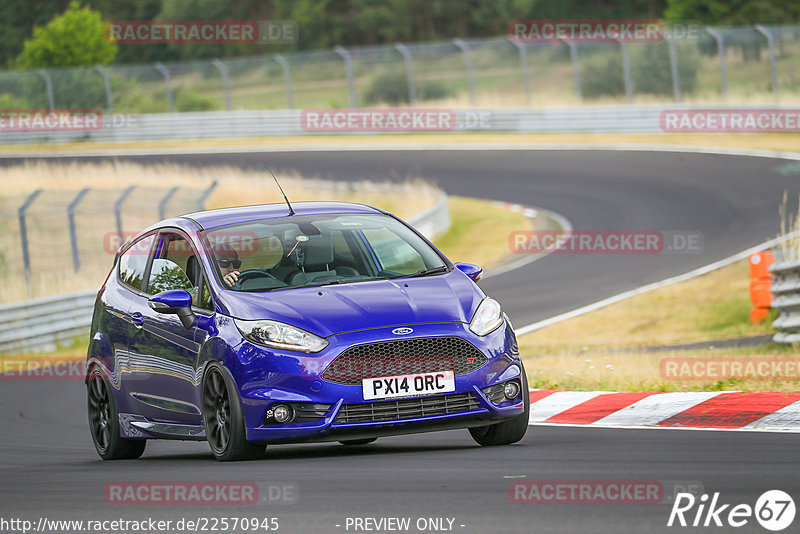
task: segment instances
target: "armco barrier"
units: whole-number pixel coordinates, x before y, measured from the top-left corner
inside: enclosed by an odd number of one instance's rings
[[[771,291],[773,295],[772,307],[781,312],[777,320],[773,322],[773,326],[779,330],[773,337],[773,341],[780,343],[795,343],[800,342],[800,261],[787,261],[773,264],[769,270],[774,274]]]
[[[87,333],[91,324],[96,291],[90,290],[63,295],[59,295],[0,306],[0,354],[10,354],[23,351],[41,351],[54,349],[58,342],[68,342],[76,336]],[[409,219],[410,223],[428,238],[432,239],[447,232],[451,224],[447,194],[442,196],[433,207]]]
[[[124,121],[115,121],[114,117],[105,117],[102,128],[88,132],[68,131],[33,132],[0,131],[0,144],[33,143],[61,143],[82,141],[117,142],[150,141],[161,139],[187,140],[192,139],[220,139],[328,134],[332,132],[314,132],[303,129],[301,120],[302,110],[270,110],[266,111],[220,111],[126,115]],[[658,133],[662,131],[660,120],[662,111],[693,109],[682,105],[626,105],[622,106],[590,106],[551,108],[454,109],[455,119],[454,128],[443,133],[488,132],[539,133]],[[736,106],[737,111],[762,108]],[[772,109],[790,109],[777,106],[768,106]],[[340,133],[352,135],[352,130]],[[373,136],[381,132],[367,132]],[[706,110],[715,108],[707,105]]]

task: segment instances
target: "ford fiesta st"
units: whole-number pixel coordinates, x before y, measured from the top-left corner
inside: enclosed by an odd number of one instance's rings
[[[312,202],[292,205],[266,205],[203,211],[162,221],[140,232],[117,252],[113,269],[98,294],[94,310],[86,376],[90,430],[97,451],[103,459],[139,458],[148,439],[207,440],[216,459],[223,461],[262,457],[267,444],[336,441],[346,445],[363,445],[384,436],[463,428],[481,445],[503,445],[521,441],[527,429],[529,406],[526,378],[512,327],[497,301],[486,296],[476,284],[482,269],[469,263],[453,264],[415,229],[385,211],[359,204]]]

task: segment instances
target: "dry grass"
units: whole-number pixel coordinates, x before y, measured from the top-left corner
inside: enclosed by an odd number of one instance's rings
[[[35,161],[0,169],[0,180],[4,185],[2,195],[28,194],[39,187],[48,191],[78,190],[84,187],[103,189],[122,189],[134,184],[139,188],[165,188],[176,186],[198,190],[207,188],[215,180],[219,185],[206,204],[207,209],[233,206],[284,202],[270,175],[265,172],[247,171],[231,166],[192,167],[178,164],[159,164],[143,166],[135,163],[118,161],[95,163],[55,163]],[[432,206],[442,191],[422,179],[411,179],[389,191],[387,182],[360,181],[341,187],[314,177],[303,177],[297,174],[277,175],[285,191],[292,201],[330,200],[368,203],[393,212],[402,217],[409,217]]]
[[[508,236],[513,231],[534,229],[531,220],[521,214],[475,199],[451,196],[449,204],[453,223],[449,232],[435,241],[436,246],[453,262],[468,262],[477,264],[488,270],[509,256]]]
[[[548,354],[526,358],[525,363],[530,386],[536,388],[565,390],[636,391],[712,391],[727,390],[793,392],[800,390],[800,380],[795,373],[794,379],[783,379],[778,376],[742,380],[737,378],[720,376],[711,379],[689,380],[674,380],[662,371],[662,362],[667,359],[680,359],[711,358],[715,360],[748,358],[791,359],[797,362],[800,357],[800,349],[789,346],[768,345],[764,347],[732,349],[650,352],[617,352],[602,350],[590,350],[579,354],[571,353]]]
[[[262,173],[245,171],[232,167],[193,168],[181,165],[168,164],[145,167],[129,162],[69,163],[34,162],[0,169],[0,183],[5,184],[0,200],[0,283],[4,289],[0,296],[0,303],[100,287],[113,261],[114,248],[104,243],[116,228],[112,211],[113,204],[125,187],[136,183],[138,189],[125,203],[123,213],[124,231],[134,232],[159,220],[157,202],[171,186],[181,186],[183,193],[194,199],[215,180],[220,184],[205,204],[207,208],[282,202],[282,198],[273,181]],[[349,184],[335,184],[297,175],[280,175],[279,179],[292,201],[327,200],[358,202],[373,205],[407,218],[432,206],[441,195],[441,190],[417,178],[395,186],[366,181]],[[80,273],[73,272],[66,212],[67,206],[78,190],[88,186],[95,189],[81,205],[76,220],[82,264]],[[39,187],[45,191],[32,206],[27,218],[32,274],[27,280],[24,275],[16,210],[26,196]],[[167,216],[196,209],[192,200],[167,212]]]
[[[746,259],[712,273],[637,296],[585,315],[559,323],[520,337],[520,351],[524,357],[532,386],[568,389],[593,389],[635,391],[658,391],[705,390],[719,386],[716,382],[668,382],[660,376],[659,362],[664,358],[705,356],[724,357],[746,357],[750,355],[781,357],[800,354],[800,350],[772,345],[768,348],[647,353],[639,349],[646,346],[677,344],[771,333],[775,311],[769,319],[756,325],[749,323],[749,265]],[[734,382],[724,384],[730,389],[747,389],[788,391],[798,386],[798,382],[772,381]]]
[[[564,321],[523,336],[520,340],[522,354],[534,356],[545,353],[590,350],[603,350],[684,343],[771,333],[770,321],[754,324],[749,323],[749,311],[751,304],[749,298],[749,260],[743,260],[712,273],[636,296],[583,316]]]

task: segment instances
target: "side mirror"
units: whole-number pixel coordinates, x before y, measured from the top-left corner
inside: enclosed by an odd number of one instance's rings
[[[192,303],[192,296],[188,291],[181,289],[174,289],[163,291],[152,297],[148,301],[150,308],[159,313],[168,314],[176,314],[185,328],[188,330],[193,326],[195,320],[195,316],[191,309]]]
[[[470,263],[460,262],[455,264],[456,267],[474,281],[478,281],[482,276],[483,270],[480,266]]]

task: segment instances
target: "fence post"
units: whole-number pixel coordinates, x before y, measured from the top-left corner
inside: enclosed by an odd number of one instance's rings
[[[567,45],[569,49],[573,72],[574,86],[577,100],[580,104],[582,101],[582,92],[578,58],[577,43],[561,39]]]
[[[721,75],[721,79],[723,99],[727,100],[728,92],[728,85],[726,64],[725,55],[724,37],[720,32],[710,27],[705,27],[706,31],[716,40],[719,54]]]
[[[51,78],[49,74],[46,70],[42,69],[37,69],[37,73],[43,78],[45,82],[49,105],[51,111],[55,109],[54,96]]]
[[[30,260],[27,236],[27,229],[25,215],[26,211],[43,191],[42,189],[37,189],[30,195],[18,210],[18,214],[22,251],[26,279],[30,279]]]
[[[109,75],[106,68],[101,65],[96,65],[95,68],[101,75],[104,81],[107,104],[108,111],[110,115],[113,115],[114,110],[113,107],[113,100],[112,89]]]
[[[216,188],[218,184],[215,180],[203,193],[198,200],[197,207],[198,210],[201,211],[205,209],[205,203],[210,196]]]
[[[164,77],[168,112],[170,113],[174,112],[174,108],[173,97],[171,86],[171,76],[169,71],[165,65],[158,61],[153,67]]]
[[[415,104],[417,99],[415,82],[412,57],[410,50],[403,44],[398,42],[399,43],[395,43],[394,48],[403,56],[404,60],[408,86],[410,102],[411,104]]]
[[[466,42],[459,38],[453,40],[454,45],[462,51],[464,55],[465,64],[471,104],[476,106],[476,99],[473,69],[470,50]]]
[[[521,74],[525,96],[526,105],[530,105],[531,97],[531,93],[530,80],[527,57],[527,49],[525,44],[508,38],[510,42],[517,47],[519,53]]]
[[[665,31],[664,37],[667,42],[669,56],[674,99],[676,103],[681,101],[680,79],[676,45],[673,37],[666,32]]]
[[[133,191],[137,186],[129,186],[122,194],[115,203],[114,208],[114,212],[115,214],[117,231],[120,243],[124,243],[123,240],[123,233],[122,226],[121,211],[122,205],[128,197]]]
[[[219,71],[221,75],[225,97],[225,102],[226,110],[230,111],[232,109],[231,100],[231,96],[227,66],[219,59],[213,59],[211,62]]]
[[[293,109],[293,99],[291,79],[290,66],[287,60],[280,54],[275,54],[274,59],[279,63],[282,68],[284,77],[285,85],[287,104],[288,109]]]
[[[774,43],[774,37],[770,31],[764,26],[760,24],[756,24],[755,29],[765,37],[767,41],[770,60],[773,91],[775,96],[775,101],[779,102],[779,90],[777,68]]]
[[[356,108],[357,105],[355,89],[354,76],[352,65],[352,56],[347,50],[340,46],[336,46],[334,51],[344,59],[346,75],[348,82],[349,102],[350,108]]]
[[[626,98],[630,104],[633,100],[633,92],[630,62],[629,55],[627,47],[627,43],[617,38],[617,40],[620,45],[623,64],[624,84],[625,88]]]
[[[163,197],[159,204],[159,219],[164,221],[165,217],[165,210],[166,206],[169,201],[180,188],[179,186],[175,186],[169,190],[167,194]]]
[[[78,205],[90,190],[90,188],[85,188],[80,191],[69,205],[67,210],[70,236],[73,260],[74,272],[78,273],[80,270],[80,265],[79,250],[77,242],[77,235],[75,221],[75,211]]]

